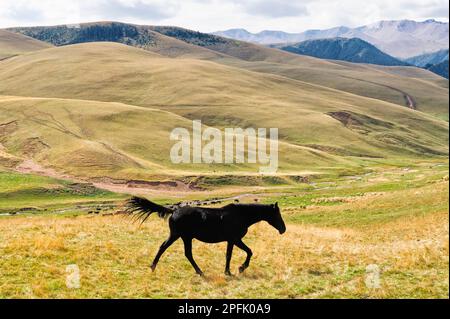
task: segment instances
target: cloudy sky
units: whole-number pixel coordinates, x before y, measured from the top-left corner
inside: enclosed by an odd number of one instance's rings
[[[0,27],[40,25],[70,24],[80,22],[111,20],[142,24],[173,25],[206,32],[235,28],[245,28],[253,32],[264,30],[281,30],[291,32],[300,32],[308,29],[325,28],[343,25],[352,27],[372,23],[379,20],[394,19],[404,19],[423,20],[432,18],[447,22],[449,17],[449,6],[447,0],[374,0],[368,1],[354,0],[167,0],[14,0],[0,0]]]

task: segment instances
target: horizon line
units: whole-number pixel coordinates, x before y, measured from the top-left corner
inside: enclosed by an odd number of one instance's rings
[[[446,21],[438,20],[435,18],[430,18],[422,21],[409,19],[402,19],[394,20],[392,19],[380,20],[367,24],[354,27],[350,27],[343,25],[341,25],[329,28],[308,28],[303,31],[295,32],[287,32],[282,30],[270,29],[266,29],[259,31],[252,32],[247,30],[246,28],[231,28],[209,32],[201,31],[173,24],[172,25],[164,24],[146,24],[129,22],[125,22],[118,20],[102,20],[82,22],[67,23],[55,24],[40,24],[27,26],[19,25],[13,26],[1,27],[0,30],[19,28],[51,27],[64,26],[71,26],[87,24],[112,23],[116,23],[133,25],[138,26],[149,26],[172,27],[176,27],[199,32],[204,33],[213,34],[211,33],[224,32],[234,30],[240,30],[245,31],[251,34],[258,34],[264,32],[282,32],[288,34],[298,34],[303,33],[309,31],[324,30],[328,30],[338,28],[344,28],[355,29],[371,25],[382,22],[410,21],[418,23],[434,22],[444,24],[449,24],[448,20]]]

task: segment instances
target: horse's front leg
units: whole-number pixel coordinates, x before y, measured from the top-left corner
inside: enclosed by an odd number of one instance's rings
[[[196,263],[193,257],[192,252],[192,238],[182,238],[184,243],[185,253],[186,258],[188,259],[198,275],[203,276],[203,273]]]
[[[239,272],[242,273],[245,269],[249,267],[250,261],[253,254],[250,248],[243,243],[242,240],[241,240],[234,244],[238,247],[243,250],[247,253],[247,256],[245,262],[239,268]]]
[[[225,275],[230,276],[232,275],[230,269],[230,263],[231,261],[234,244],[232,242],[228,242],[227,244],[226,261],[225,271]]]
[[[168,239],[160,246],[159,250],[152,263],[151,267],[152,271],[155,271],[157,265],[160,258],[165,251],[180,237],[175,235],[174,235],[171,233]]]

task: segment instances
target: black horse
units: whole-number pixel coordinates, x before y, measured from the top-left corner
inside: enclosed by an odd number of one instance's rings
[[[278,204],[267,205],[257,204],[230,204],[220,208],[214,208],[192,207],[188,206],[180,207],[167,207],[159,205],[143,198],[134,197],[127,201],[126,213],[135,214],[136,218],[141,219],[144,223],[150,215],[155,212],[162,218],[169,218],[170,236],[161,246],[150,268],[154,271],[161,256],[177,239],[182,238],[184,245],[186,258],[190,261],[197,274],[203,275],[203,273],[194,260],[192,253],[192,240],[197,239],[204,242],[209,243],[227,242],[226,264],[225,271],[225,275],[231,275],[230,268],[230,263],[234,246],[238,247],[247,253],[247,257],[245,261],[239,269],[241,273],[248,267],[252,256],[252,252],[250,248],[243,243],[242,239],[246,234],[250,226],[261,221],[266,221],[275,228],[282,234],[286,231],[286,226],[281,216]]]

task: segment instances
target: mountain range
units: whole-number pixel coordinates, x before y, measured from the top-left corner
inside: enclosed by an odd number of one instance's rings
[[[405,60],[409,64],[424,68],[430,71],[448,79],[449,78],[449,74],[448,70],[449,66],[449,50],[447,49],[445,50],[440,50],[436,52],[426,54],[413,57]]]
[[[270,45],[282,50],[298,54],[306,55],[324,59],[342,60],[357,63],[366,63],[390,66],[404,66],[409,65],[408,63],[395,58],[381,51],[369,43],[358,38],[331,38],[329,39],[325,39],[309,40],[298,43],[285,45]]]
[[[243,29],[233,29],[215,32],[213,34],[239,40],[262,44],[296,43],[308,40],[340,37],[347,38],[359,38],[372,44],[382,51],[392,56],[399,58],[407,58],[444,49],[448,49],[449,44],[449,24],[431,19],[422,22],[418,22],[409,20],[401,20],[381,21],[371,24],[354,28],[342,26],[329,29],[319,30],[309,30],[299,33],[288,33],[280,31],[264,31],[257,33],[251,33]]]
[[[438,64],[449,60],[449,50],[447,49],[442,49],[444,50],[439,50],[439,51],[421,55],[412,57],[404,60],[406,62],[412,65],[414,65],[420,67],[425,67],[431,65]]]
[[[445,61],[427,66],[426,69],[430,70],[430,71],[443,77],[448,79],[449,77],[449,60],[445,60]]]

